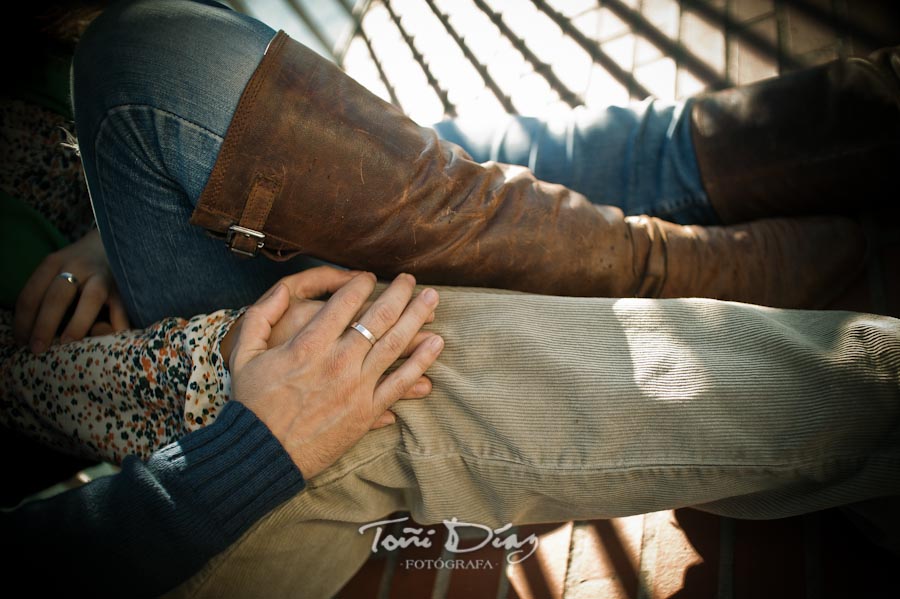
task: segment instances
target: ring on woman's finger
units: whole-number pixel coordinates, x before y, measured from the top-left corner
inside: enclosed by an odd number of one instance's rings
[[[72,284],[76,287],[80,286],[77,277],[73,273],[69,272],[62,272],[56,277],[66,281]]]
[[[348,328],[356,331],[364,337],[374,346],[378,340],[372,332],[368,330],[365,326],[358,322],[353,322]]]

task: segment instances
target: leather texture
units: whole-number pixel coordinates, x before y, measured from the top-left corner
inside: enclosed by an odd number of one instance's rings
[[[900,161],[900,46],[880,50],[866,58],[848,58],[742,87],[701,95],[692,104],[692,134],[703,183],[714,209],[724,223],[742,222],[766,216],[809,214],[844,214],[859,210],[860,206],[894,206],[896,191],[889,183]]]
[[[458,146],[440,140],[432,129],[420,127],[392,106],[376,97],[328,62],[279,31],[243,94],[209,181],[190,221],[222,236],[234,225],[264,233],[262,253],[276,260],[302,253],[348,267],[370,270],[385,278],[408,271],[426,283],[494,287],[554,295],[618,297],[709,297],[786,307],[818,306],[822,294],[861,262],[865,244],[856,224],[844,219],[813,219],[749,224],[741,227],[683,227],[648,217],[625,217],[619,208],[592,204],[585,197],[562,186],[539,181],[524,167],[492,163],[477,164]],[[236,251],[255,254],[259,239],[239,234],[231,238]]]

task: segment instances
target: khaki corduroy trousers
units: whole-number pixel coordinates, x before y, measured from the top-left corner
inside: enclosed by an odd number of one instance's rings
[[[397,404],[398,424],[369,433],[333,466],[310,481],[306,490],[274,511],[171,595],[205,597],[328,597],[338,590],[368,557],[373,537],[357,532],[360,526],[402,509],[423,525],[451,518],[490,526],[614,517],[687,506],[739,518],[777,518],[900,493],[900,321],[886,317],[835,311],[794,311],[699,299],[655,300],[550,297],[481,289],[439,288],[441,300],[432,328],[446,339],[444,352],[429,372],[435,388],[428,399]]]

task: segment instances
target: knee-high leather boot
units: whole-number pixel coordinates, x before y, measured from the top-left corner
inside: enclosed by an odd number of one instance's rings
[[[308,49],[279,32],[244,91],[209,179],[191,221],[223,237],[234,251],[284,260],[300,252],[349,267],[369,269],[382,276],[411,271],[424,282],[499,287],[547,294],[663,297],[702,296],[788,307],[817,306],[862,260],[864,241],[856,225],[847,219],[825,218],[762,221],[738,227],[682,227],[647,217],[625,217],[619,208],[591,204],[584,197],[561,186],[538,181],[524,168],[492,163],[476,164],[458,146],[440,141],[433,130],[420,127]]]
[[[867,57],[845,59],[741,87],[702,95],[695,99],[691,108],[693,140],[704,185],[715,211],[724,223],[746,222],[755,218],[803,214],[848,214],[866,207],[897,208],[896,170],[900,165],[900,46],[881,50]]]

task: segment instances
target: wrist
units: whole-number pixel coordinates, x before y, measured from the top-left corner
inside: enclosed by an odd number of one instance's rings
[[[219,347],[225,369],[230,370],[230,358],[232,353],[239,328],[239,324],[243,317],[243,313],[231,323],[227,332],[221,339]]]

